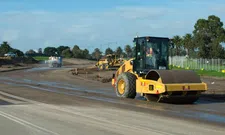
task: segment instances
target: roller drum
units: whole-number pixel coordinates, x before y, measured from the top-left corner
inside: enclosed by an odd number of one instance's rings
[[[157,81],[160,77],[163,84],[179,84],[202,83],[200,76],[198,76],[194,71],[188,70],[150,70],[146,75],[146,79],[154,80]],[[187,94],[186,95],[182,95],[182,93],[183,91],[174,92],[171,94],[165,93],[157,95],[146,94],[145,97],[147,100],[152,101],[169,103],[184,104],[191,104],[195,102],[199,99],[199,92],[197,91],[187,92]]]
[[[156,80],[156,82],[159,77],[160,77],[162,81],[162,83],[166,84],[183,83],[201,83],[200,75],[199,77],[194,71],[188,70],[151,70],[147,73],[146,78],[147,79]]]

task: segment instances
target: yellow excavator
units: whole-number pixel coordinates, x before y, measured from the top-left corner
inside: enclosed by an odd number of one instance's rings
[[[159,37],[152,37],[148,36],[146,37],[136,37],[133,41],[135,45],[133,54],[134,54],[133,58],[127,61],[122,65],[120,67],[113,76],[112,83],[115,89],[116,95],[123,98],[135,98],[138,93],[143,96],[149,101],[163,102],[167,103],[184,104],[191,104],[197,101],[201,93],[207,91],[207,84],[201,81],[200,77],[194,71],[190,70],[169,70],[169,46],[171,45],[171,41],[169,38]]]
[[[96,65],[100,70],[117,69],[126,61],[125,59],[121,58],[115,54],[109,54],[99,60],[96,64]]]

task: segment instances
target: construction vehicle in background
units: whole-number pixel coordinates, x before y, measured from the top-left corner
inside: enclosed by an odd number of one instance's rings
[[[96,64],[96,66],[99,68],[97,69],[104,70],[109,70],[118,69],[126,60],[120,57],[115,54],[109,54],[105,56],[99,60]]]
[[[56,67],[62,67],[62,57],[54,57],[52,56],[48,58],[50,59],[45,62],[46,63],[47,63],[49,67],[53,67],[51,68]]]
[[[145,97],[149,101],[163,102],[170,103],[175,103],[190,104],[195,102],[198,100],[201,93],[206,91],[207,87],[206,83],[202,82],[200,78],[194,71],[188,70],[169,70],[169,47],[172,41],[168,38],[158,37],[136,37],[133,41],[135,45],[134,54],[134,58],[127,61],[113,74],[112,84],[115,88],[115,91],[118,97],[129,98],[135,98],[137,93]]]

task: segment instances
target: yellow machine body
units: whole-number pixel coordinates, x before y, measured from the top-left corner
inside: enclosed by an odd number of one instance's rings
[[[121,58],[117,58],[115,54],[109,54],[107,55],[101,59],[96,63],[96,66],[101,70],[113,69],[117,69],[127,60],[125,60]]]
[[[108,63],[107,59],[101,59],[96,63],[95,67],[96,65],[100,70],[107,69],[108,69],[108,65],[107,67]]]
[[[181,91],[183,96],[185,94],[189,91],[197,91],[201,92],[207,90],[207,85],[205,83],[191,84],[186,83],[176,84],[163,84],[163,83],[159,81],[145,80],[147,79],[138,78],[136,81],[136,92],[142,94],[162,94],[168,92],[176,92]]]
[[[169,70],[149,69],[145,74],[141,76],[133,69],[134,65],[134,58],[127,61],[122,65],[120,67],[113,76],[112,84],[115,88],[116,93],[118,97],[135,98],[136,94],[140,94],[140,95],[145,97],[149,101],[153,100],[159,102],[184,103],[192,103],[198,100],[201,93],[207,91],[207,84],[201,81],[200,77],[193,71],[189,70]]]

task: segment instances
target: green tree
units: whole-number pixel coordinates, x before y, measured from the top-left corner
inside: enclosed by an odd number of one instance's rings
[[[186,50],[186,54],[189,55],[190,51],[194,51],[195,46],[194,46],[193,42],[193,38],[191,34],[189,33],[188,33],[184,36],[183,37],[183,43],[184,47]]]
[[[102,52],[101,52],[99,48],[95,48],[94,52],[92,53],[92,57],[97,60],[99,60],[101,57]]]
[[[123,52],[123,51],[121,47],[117,47],[116,51],[116,55],[121,56]]]
[[[177,36],[174,36],[172,40],[176,49],[176,55],[178,56],[182,53],[180,53],[182,50],[182,39],[179,35],[175,35]]]
[[[17,49],[12,49],[12,52],[16,54],[18,56],[24,56],[24,53],[21,51]]]
[[[136,51],[136,47],[134,45],[132,48],[132,55],[131,53],[132,57],[135,57]]]
[[[126,53],[125,52],[121,52],[123,53],[119,56],[122,58],[127,58],[128,57]]]
[[[73,57],[76,58],[82,58],[83,54],[82,50],[80,49],[78,45],[74,45],[73,50],[72,48]]]
[[[132,55],[132,50],[130,45],[126,45],[124,50],[125,50],[127,57],[129,57],[129,59]]]
[[[81,52],[83,52],[83,54],[82,58],[86,58],[84,59],[89,58],[89,51],[86,49],[85,49]]]
[[[10,52],[12,49],[10,45],[9,45],[7,41],[3,41],[3,42],[0,46],[0,55],[2,56],[6,53]]]
[[[68,49],[69,48],[70,50],[70,47],[68,46],[60,46],[58,47],[57,48],[58,54],[61,55],[62,55],[62,51]]]
[[[32,49],[28,50],[25,54],[30,55],[36,54],[36,52]]]
[[[1,44],[0,45],[0,56],[2,56],[6,53],[11,52],[15,53],[17,56],[24,56],[24,53],[21,51],[17,49],[12,48],[7,41],[5,41]]]
[[[175,56],[176,55],[175,52],[175,46],[173,40],[174,39],[170,39],[169,48],[169,55],[171,56]]]
[[[223,22],[221,22],[220,18],[214,15],[210,15],[209,17],[208,15],[208,19],[199,19],[195,24],[193,33],[194,37],[194,44],[198,47],[199,53],[199,57],[206,58],[220,58],[224,56],[224,50],[221,44],[221,43],[225,41],[225,30],[223,27]]]
[[[105,55],[112,54],[113,54],[113,50],[111,48],[107,48],[105,51]]]
[[[44,50],[44,54],[48,55],[49,56],[58,56],[58,53],[56,48],[54,47],[46,47]]]
[[[61,54],[63,57],[67,58],[71,58],[73,55],[71,50],[69,49],[71,48],[66,48],[68,49],[63,50]]]
[[[83,50],[81,49],[80,48],[78,45],[74,45],[73,50],[72,48],[73,57],[76,58],[80,58],[85,59],[90,58],[89,51],[86,49]]]

